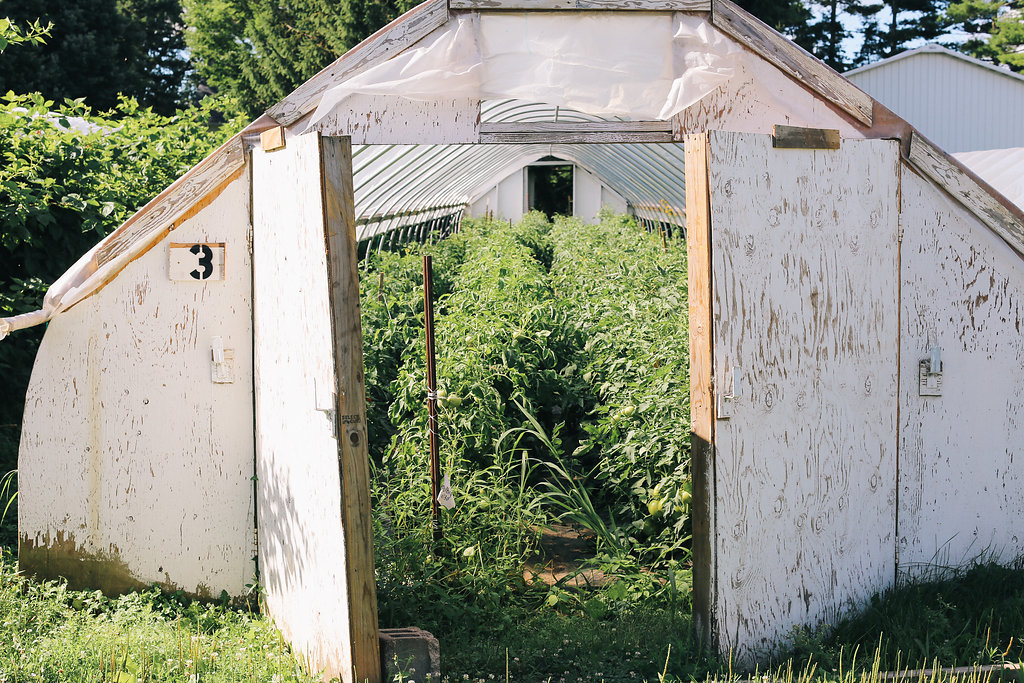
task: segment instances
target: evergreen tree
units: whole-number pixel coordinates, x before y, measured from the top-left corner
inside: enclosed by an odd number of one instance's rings
[[[995,20],[990,45],[994,52],[994,58],[997,63],[1005,64],[1015,71],[1024,71],[1024,1],[1015,0],[1006,4]]]
[[[1015,71],[1024,70],[1024,1],[1018,0],[1007,2],[1003,0],[959,0],[950,4],[947,14],[951,22],[971,36],[968,40],[957,46],[960,50],[977,57],[1008,66]]]
[[[173,113],[174,109],[196,99],[195,87],[190,88],[187,76],[191,69],[184,37],[184,27],[180,0],[119,0],[122,13],[130,20],[129,39],[141,48],[137,54],[138,66],[143,76],[137,87],[128,93],[134,97],[144,106],[151,106],[156,112],[166,115]]]
[[[796,36],[811,18],[811,13],[802,0],[737,0],[737,4],[777,31],[792,38]]]
[[[12,90],[18,93],[37,92],[52,100],[84,98],[95,110],[108,110],[117,106],[119,93],[132,96],[161,113],[171,113],[182,100],[181,86],[187,64],[180,35],[178,0],[123,0],[119,7],[118,0],[0,0],[0,14],[16,22],[42,21],[53,25],[50,39],[44,44],[25,46],[0,62],[0,93]]]
[[[928,41],[946,35],[950,24],[944,11],[949,4],[949,0],[886,0],[873,4],[854,4],[849,7],[849,12],[863,19],[863,43],[855,62],[862,64],[893,56],[904,50],[909,42],[920,40]]]
[[[296,87],[374,31],[416,4],[416,0],[354,0],[341,4],[323,0],[296,0],[286,3],[269,0],[184,0],[187,42],[199,77],[219,92],[234,96],[251,116],[256,116],[284,97]]]
[[[852,36],[844,21],[844,17],[850,14],[852,9],[858,5],[858,0],[826,0],[812,4],[814,17],[808,21],[797,33],[796,41],[837,71],[845,71],[853,64],[843,48],[843,42]]]

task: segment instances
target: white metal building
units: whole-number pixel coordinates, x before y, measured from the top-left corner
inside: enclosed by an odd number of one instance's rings
[[[950,153],[1024,146],[1024,76],[934,44],[929,44],[847,72],[845,77],[913,125],[932,141]]]

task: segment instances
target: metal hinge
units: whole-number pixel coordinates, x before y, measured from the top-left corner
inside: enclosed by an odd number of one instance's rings
[[[253,240],[254,236],[253,225],[250,223],[247,228],[246,237],[246,242],[248,253],[250,257],[253,255]]]
[[[715,417],[720,420],[728,419],[732,418],[734,401],[741,395],[741,380],[742,374],[739,368],[734,368],[726,374],[725,386],[720,390],[717,383],[713,381],[713,389],[716,401],[715,412]]]

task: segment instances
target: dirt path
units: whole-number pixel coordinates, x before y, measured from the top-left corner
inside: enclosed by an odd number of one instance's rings
[[[595,569],[579,570],[585,561],[593,557],[595,550],[595,537],[593,532],[587,529],[559,524],[553,524],[543,530],[540,545],[540,553],[527,561],[524,570],[524,579],[529,582],[540,581],[549,585],[559,583],[564,586],[581,587],[595,587],[603,585],[606,581],[604,573]]]

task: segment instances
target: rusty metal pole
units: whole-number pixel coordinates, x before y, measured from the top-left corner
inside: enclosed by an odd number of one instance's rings
[[[432,263],[430,254],[424,254],[423,263],[427,374],[428,394],[427,402],[430,461],[432,529],[434,542],[440,541],[442,537],[442,530],[438,497],[440,492],[440,472],[439,439],[437,415],[437,389],[433,306],[432,295]]]

